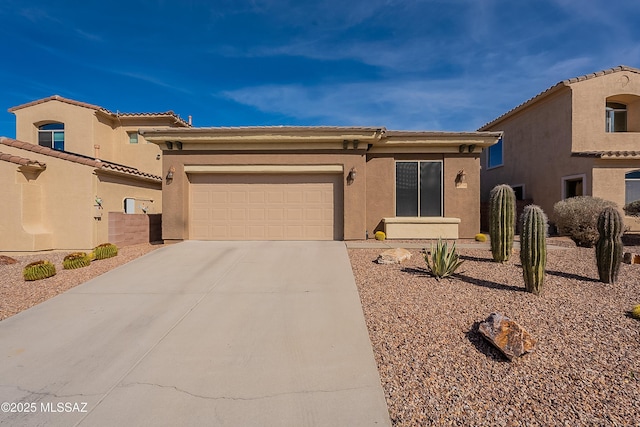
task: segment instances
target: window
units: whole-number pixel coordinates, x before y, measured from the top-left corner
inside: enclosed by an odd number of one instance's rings
[[[497,143],[493,145],[488,148],[487,163],[487,167],[490,168],[498,167],[503,165],[503,140],[504,139],[500,138]]]
[[[625,104],[618,103],[612,102],[606,102],[606,132],[627,132],[627,108]]]
[[[38,136],[38,144],[46,147],[56,149],[54,150],[64,151],[64,123],[49,123],[51,124],[46,124],[39,127]]]
[[[135,212],[135,199],[133,198],[125,198],[124,201],[124,210],[125,214],[134,214]]]
[[[130,132],[128,133],[129,139],[129,143],[132,144],[137,144],[138,142],[138,133],[136,132]]]
[[[525,196],[525,188],[524,184],[519,184],[521,185],[513,185],[511,186],[514,191],[516,199],[517,200],[524,200]]]
[[[585,195],[584,190],[586,180],[586,176],[583,174],[581,175],[576,175],[564,177],[562,179],[562,198],[565,199],[573,197]]]
[[[625,174],[625,204],[627,204],[640,199],[640,171],[633,171]]]
[[[438,161],[400,161],[396,163],[396,217],[442,216],[442,162]]]

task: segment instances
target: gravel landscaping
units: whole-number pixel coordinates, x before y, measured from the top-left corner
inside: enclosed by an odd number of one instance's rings
[[[640,265],[622,265],[619,282],[614,285],[599,283],[593,249],[574,248],[549,251],[545,284],[540,297],[525,292],[518,252],[505,264],[494,263],[488,249],[459,249],[465,262],[456,277],[438,281],[427,274],[423,257],[418,249],[411,250],[413,257],[403,265],[379,265],[373,262],[382,249],[350,249],[349,253],[392,422],[397,426],[453,425],[462,426],[601,426],[640,426],[640,322],[626,315],[633,306],[640,303]],[[538,341],[535,351],[511,362],[483,339],[477,326],[493,312],[501,312],[520,324]]]
[[[141,244],[119,248],[117,257],[94,261],[87,267],[65,271],[62,266],[62,259],[73,251],[55,251],[26,255],[9,255],[19,262],[8,265],[0,265],[0,320],[7,318],[68,290],[74,287],[162,246],[162,245]],[[55,265],[57,272],[55,276],[46,279],[34,281],[23,281],[22,270],[27,264],[39,260],[48,260]]]

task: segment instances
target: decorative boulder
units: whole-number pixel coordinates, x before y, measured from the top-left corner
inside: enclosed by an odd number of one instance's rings
[[[640,264],[640,255],[635,253],[627,252],[625,252],[623,258],[623,262],[627,264]]]
[[[479,325],[479,331],[484,337],[504,354],[510,361],[514,358],[533,351],[536,341],[530,334],[519,325],[501,313],[492,313],[487,320]]]
[[[410,259],[412,255],[408,250],[401,248],[393,248],[395,249],[390,249],[383,252],[379,255],[376,261],[379,264],[399,264],[406,260]]]
[[[1,257],[0,255],[0,265],[7,265],[14,264],[18,261],[10,257],[2,255]]]

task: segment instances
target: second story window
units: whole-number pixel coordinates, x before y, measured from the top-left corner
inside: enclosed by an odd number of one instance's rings
[[[624,104],[612,102],[606,102],[606,132],[627,132],[627,106]]]
[[[64,123],[51,123],[40,126],[38,132],[38,144],[43,146],[57,150],[64,151]]]
[[[487,157],[487,168],[492,168],[504,165],[503,164],[503,138],[500,138],[497,143],[489,147],[487,151],[488,152]]]
[[[130,144],[137,144],[138,142],[138,133],[136,132],[129,132],[128,135]]]

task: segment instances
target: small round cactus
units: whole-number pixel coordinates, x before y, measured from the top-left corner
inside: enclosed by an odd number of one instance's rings
[[[90,265],[91,261],[90,257],[84,252],[76,252],[68,255],[64,257],[63,264],[63,269],[75,269],[85,267]]]
[[[118,253],[117,247],[110,243],[103,243],[94,248],[93,253],[96,260],[100,260],[116,256]]]
[[[56,269],[54,265],[50,262],[45,260],[41,260],[28,264],[23,270],[23,276],[25,281],[32,281],[39,280],[54,276],[56,273]]]
[[[375,239],[380,241],[384,241],[386,238],[386,234],[382,231],[377,231],[374,235]]]

